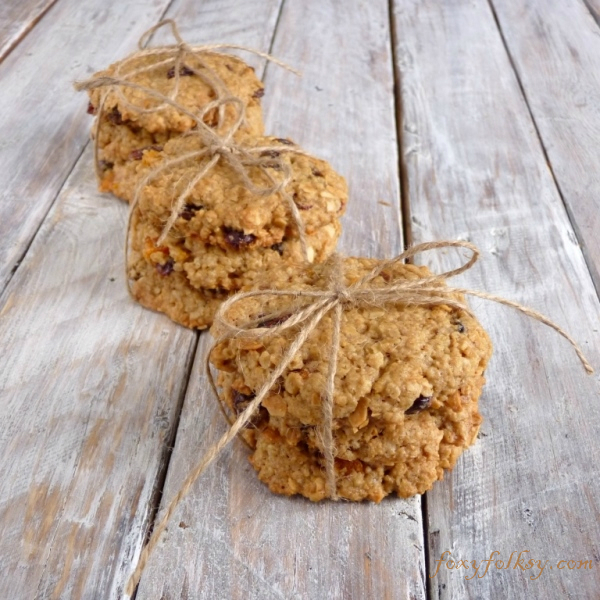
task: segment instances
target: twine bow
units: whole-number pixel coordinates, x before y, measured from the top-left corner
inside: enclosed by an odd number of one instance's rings
[[[217,49],[226,48],[246,50],[298,74],[294,69],[268,54],[242,46],[230,44],[217,44],[197,46],[190,46],[182,40],[175,22],[169,18],[147,30],[141,37],[138,44],[140,51],[121,62],[116,68],[114,77],[96,76],[84,81],[75,83],[75,90],[105,89],[98,106],[94,140],[94,159],[98,180],[101,173],[99,157],[99,134],[105,102],[110,92],[118,94],[120,104],[140,114],[154,113],[169,107],[190,118],[195,126],[183,135],[200,140],[201,148],[165,161],[142,178],[138,184],[130,208],[127,231],[128,239],[133,214],[145,186],[164,171],[187,162],[202,160],[197,172],[173,204],[170,215],[155,245],[160,246],[171,231],[189,196],[195,187],[220,160],[224,160],[240,177],[245,187],[255,195],[268,196],[279,193],[287,205],[297,231],[304,260],[309,261],[304,223],[294,199],[286,189],[293,177],[292,167],[283,160],[284,153],[308,155],[289,140],[282,140],[280,144],[253,146],[235,142],[234,137],[246,119],[246,106],[242,99],[232,94],[216,71],[203,60],[202,56]],[[189,71],[203,80],[215,92],[215,99],[208,103],[197,112],[192,112],[176,101],[185,57],[193,55],[203,68],[186,67]],[[174,71],[174,86],[168,96],[130,80],[145,72],[171,65]],[[155,31],[169,24],[178,44],[147,49],[143,48]],[[145,108],[132,104],[123,93],[122,88],[136,89],[160,102],[155,108]],[[142,56],[166,55],[165,59],[147,66],[127,70],[127,66]],[[221,135],[217,132],[222,128],[225,115],[225,108],[229,105],[234,107],[236,116],[230,128]],[[251,178],[248,170],[253,167],[258,167],[269,182],[266,186],[257,186]],[[217,110],[218,120],[215,128],[209,127],[204,121],[205,115]],[[271,170],[281,172],[281,177],[275,178]]]
[[[333,329],[330,352],[324,354],[330,357],[322,408],[323,420],[320,430],[323,447],[328,497],[337,501],[335,470],[335,450],[333,440],[333,414],[335,379],[343,310],[351,306],[381,306],[389,303],[427,306],[446,305],[474,316],[466,304],[456,299],[458,294],[474,296],[512,307],[552,328],[569,341],[588,374],[593,373],[593,369],[572,337],[556,324],[540,313],[510,300],[480,291],[446,286],[444,281],[471,268],[479,257],[479,251],[474,245],[463,241],[440,241],[416,245],[393,259],[381,262],[365,276],[349,286],[345,285],[342,259],[337,255],[330,257],[327,266],[329,270],[329,284],[326,290],[258,290],[239,293],[224,302],[216,315],[214,328],[222,333],[208,352],[205,361],[206,371],[211,388],[221,403],[210,368],[210,358],[213,351],[219,344],[231,339],[262,340],[298,326],[299,331],[285,352],[278,366],[272,372],[253,398],[217,443],[208,450],[199,464],[193,469],[169,504],[146,546],[142,551],[139,562],[127,585],[126,592],[131,595],[138,582],[149,557],[178,505],[198,478],[247,424],[309,336],[327,313],[332,312]],[[387,268],[425,251],[441,248],[465,248],[472,253],[471,258],[463,265],[453,270],[417,280],[396,279],[383,286],[370,283]],[[303,305],[281,320],[282,312],[261,316],[260,320],[237,324],[230,321],[227,314],[231,307],[245,298],[286,296],[296,300],[302,298]],[[272,324],[260,326],[269,320]]]

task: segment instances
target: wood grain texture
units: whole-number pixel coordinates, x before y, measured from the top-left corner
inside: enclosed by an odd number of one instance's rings
[[[572,223],[596,284],[596,289],[600,290],[600,171],[598,167],[598,141],[600,137],[600,43],[599,26],[583,1],[565,2],[550,0],[544,3],[521,0],[493,0],[492,4],[525,93],[528,104],[540,134],[559,188],[570,215]]]
[[[282,0],[254,0],[243,2],[236,0],[204,0],[200,3],[193,0],[173,0],[165,16],[175,19],[184,40],[192,44],[219,43],[232,43],[265,52],[269,51],[277,22]],[[265,66],[265,60],[245,51],[235,51],[242,59],[256,69],[258,78],[262,76]],[[154,39],[156,43],[172,43],[168,33],[168,29],[164,28],[157,33]]]
[[[159,18],[168,4],[168,0],[154,0],[133,5],[112,0],[94,3],[75,0],[60,0],[0,65],[0,79],[2,86],[0,93],[0,165],[0,221],[2,228],[0,239],[0,291],[4,289],[88,140],[91,121],[85,111],[86,99],[73,90],[72,83],[134,49],[142,32]]]
[[[311,503],[304,499],[275,496],[259,481],[247,460],[247,449],[237,440],[221,455],[180,506],[142,577],[137,598],[251,599],[366,598],[425,598],[423,541],[419,500],[386,499],[379,505],[364,503]],[[300,80],[274,67],[268,66],[264,102],[268,131],[293,138],[313,153],[328,159],[336,169],[348,177],[351,195],[341,249],[350,254],[389,256],[401,250],[397,151],[393,102],[393,78],[386,2],[319,2],[284,2],[273,50],[275,55],[302,69],[303,76]],[[212,338],[202,334],[163,496],[163,508],[202,455],[225,431],[225,423],[208,391],[203,374],[203,358]]]
[[[0,62],[9,54],[20,41],[36,24],[57,0],[27,0],[23,1],[7,0],[0,5]]]
[[[425,2],[416,0],[395,3],[394,14],[397,37],[396,48],[404,113],[401,126],[415,241],[466,237],[482,249],[482,264],[461,277],[459,284],[497,293],[538,309],[565,326],[582,345],[593,365],[600,366],[600,306],[590,276],[551,174],[488,4],[484,1]],[[495,549],[506,563],[512,552],[530,551],[526,557],[556,565],[534,580],[540,571],[503,570],[466,580],[475,570],[449,570],[444,564],[430,583],[430,598],[595,598],[600,588],[600,505],[600,382],[597,374],[588,378],[567,343],[552,331],[506,308],[478,300],[471,303],[494,342],[495,353],[487,373],[488,383],[481,402],[485,420],[476,445],[461,458],[454,473],[427,495],[430,574],[435,573],[436,562],[447,549],[454,559],[482,561]],[[560,560],[593,560],[593,570],[557,570],[556,563]],[[437,269],[457,263],[457,256],[443,255],[423,258]]]
[[[596,21],[600,23],[600,0],[582,0],[592,16]]]
[[[0,598],[120,598],[131,564],[137,559],[160,493],[161,479],[176,427],[198,335],[130,301],[123,280],[123,243],[126,206],[112,197],[98,194],[88,147],[40,230],[20,267],[0,299],[0,333],[4,358],[0,367],[0,411],[3,427],[0,436],[0,549]],[[217,16],[214,2],[178,4],[185,14],[195,4],[195,19],[211,22],[211,34],[220,39],[219,22],[226,37],[233,27],[245,32],[233,41],[258,46],[271,39],[278,7],[278,2],[257,2],[239,13]],[[120,15],[109,12],[96,17],[105,25],[97,32],[112,41],[108,28],[115,32],[114,44],[132,44],[139,31],[123,40],[124,26],[112,20]],[[94,54],[92,42],[84,51],[89,73],[104,66],[109,59]],[[139,6],[136,24],[140,31],[152,24],[145,6]],[[26,171],[18,177],[23,187],[49,185],[47,181],[29,181],[36,176]],[[85,99],[78,98],[80,113],[85,113]],[[19,208],[17,197],[4,209]],[[51,96],[58,91],[53,87],[45,92]]]
[[[196,335],[131,302],[124,285],[122,249],[126,207],[116,199],[96,193],[90,152],[86,152],[40,231],[23,264],[2,297],[0,317],[0,337],[3,341],[3,359],[0,369],[0,416],[3,426],[0,436],[0,567],[0,598],[118,598],[127,572],[125,566],[139,550],[150,515],[156,482],[174,434]]]

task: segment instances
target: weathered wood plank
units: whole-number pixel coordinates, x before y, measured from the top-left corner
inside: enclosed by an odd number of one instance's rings
[[[491,3],[497,14],[498,21],[525,93],[528,104],[540,134],[561,194],[571,217],[572,223],[596,284],[596,289],[600,290],[600,177],[597,148],[600,135],[600,115],[597,108],[600,101],[600,38],[597,24],[583,0],[572,2],[549,1],[544,3],[535,2],[495,0]]]
[[[147,567],[138,590],[138,598],[233,598],[256,599],[295,598],[425,598],[425,585],[420,500],[389,499],[378,505],[342,503],[313,504],[305,500],[284,498],[271,494],[257,479],[241,442],[234,442],[207,472],[178,510]],[[351,196],[341,248],[345,253],[388,256],[401,250],[397,148],[395,129],[388,10],[386,2],[355,3],[285,2],[279,23],[273,53],[303,70],[302,80],[268,66],[264,101],[268,131],[293,138],[307,149],[330,160],[335,168],[349,178]],[[209,396],[203,373],[203,356],[212,339],[202,334],[162,501],[166,505],[203,452],[225,432],[225,425],[213,399]]]
[[[0,62],[12,51],[19,42],[37,23],[57,0],[28,0],[17,2],[3,2],[0,6]]]
[[[126,205],[96,192],[90,151],[88,147],[41,228],[20,267],[0,299],[0,336],[4,353],[0,371],[0,476],[4,483],[0,491],[0,598],[119,598],[132,563],[138,555],[160,492],[161,476],[172,443],[198,335],[130,301],[123,280],[123,245]],[[194,5],[194,23],[210,22],[210,37],[267,47],[274,29],[279,0],[268,3],[258,1],[241,11],[218,15],[216,2],[176,4],[183,15]],[[100,14],[98,35],[112,41],[109,30],[116,31],[115,44],[132,44],[139,31],[127,35],[116,10],[112,15]],[[117,56],[92,55],[100,37],[81,52],[89,73]],[[140,31],[154,23],[142,6],[135,24]],[[27,171],[18,176],[22,186],[43,186]],[[38,52],[38,70],[43,70],[47,56]],[[85,99],[78,97],[78,113],[84,115]],[[57,92],[54,88],[45,91],[50,97]],[[243,32],[236,37],[229,37],[232,31]],[[47,159],[62,160],[55,153]],[[3,222],[3,235],[10,233]],[[83,74],[72,72],[69,79]]]
[[[0,222],[3,226],[0,241],[0,291],[4,289],[89,138],[90,119],[83,109],[85,98],[73,90],[72,83],[77,78],[81,78],[134,49],[141,33],[161,16],[170,0],[156,0],[136,5],[134,13],[131,6],[112,0],[96,3],[84,3],[77,0],[60,0],[0,65],[0,113],[3,117],[0,121]]]
[[[600,365],[599,326],[600,308],[593,284],[552,177],[490,9],[486,1],[425,2],[416,0],[395,3],[394,16],[397,35],[396,47],[401,84],[403,148],[415,241],[468,237],[483,250],[483,264],[463,276],[459,284],[495,292],[541,310],[565,326],[583,346],[593,364]],[[496,345],[481,405],[485,418],[478,443],[462,457],[453,475],[428,494],[428,541],[432,576],[443,551],[452,551],[452,558],[481,561],[497,550],[505,564],[512,552],[529,551],[528,557],[555,565],[531,581],[540,571],[498,570],[493,566],[487,576],[471,578],[475,570],[450,570],[444,565],[431,581],[430,598],[595,598],[600,587],[599,555],[600,523],[600,443],[600,384],[598,376],[586,377],[569,345],[552,331],[505,308],[475,300],[472,304]],[[594,570],[557,570],[558,560],[594,560]],[[457,257],[444,255],[423,259],[439,268],[456,264]],[[537,66],[543,72],[543,56]]]
[[[3,357],[0,374],[2,432],[0,436],[0,532],[1,598],[117,598],[123,583],[123,569],[141,545],[157,478],[176,426],[188,366],[194,350],[195,334],[133,304],[124,289],[122,249],[125,207],[113,198],[96,193],[90,152],[86,153],[44,224],[22,265],[3,296],[0,323]]]
[[[199,12],[199,3],[191,0],[173,0],[165,16],[176,19],[180,32],[186,41],[199,44],[210,43],[229,43],[241,45],[264,52],[268,52],[271,44],[282,0],[254,0],[241,3],[236,0],[203,0]],[[241,50],[238,55],[245,61],[257,69],[258,77],[262,74],[265,64],[264,60]],[[167,29],[157,33],[156,42],[160,42],[163,35],[169,34]],[[168,38],[167,43],[173,43]]]
[[[596,22],[600,22],[600,0],[582,0]]]

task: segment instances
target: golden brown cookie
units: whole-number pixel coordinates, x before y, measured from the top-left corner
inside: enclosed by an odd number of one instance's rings
[[[193,188],[166,239],[158,245],[158,240],[177,199],[201,166],[201,160],[164,170],[143,187],[132,218],[129,270],[134,295],[146,306],[165,312],[179,323],[201,329],[211,324],[215,306],[190,316],[191,306],[206,294],[220,298],[251,285],[264,272],[303,260],[298,228],[281,193],[266,195],[254,193],[248,189],[241,175],[224,160],[220,160]],[[347,200],[346,181],[324,161],[306,155],[287,152],[281,155],[282,162],[291,168],[292,177],[286,189],[298,208],[305,227],[308,259],[312,262],[322,262],[333,252],[341,230],[339,218],[344,212]],[[177,156],[198,142],[186,137],[169,141],[165,147],[170,156]],[[249,165],[247,174],[255,186],[265,187],[270,182],[261,168]],[[139,166],[138,178],[161,163],[163,159],[145,155]],[[267,138],[257,138],[252,143],[260,147],[278,145],[283,149],[290,149],[290,142]],[[177,287],[178,303],[166,300],[173,284]],[[147,264],[154,270],[151,287],[147,285],[148,272]],[[276,180],[282,174],[275,169],[271,171]]]
[[[154,54],[129,57],[94,75],[121,78],[170,97],[185,109],[196,114],[218,97],[234,95],[242,100],[245,110],[245,119],[234,138],[241,139],[247,136],[262,135],[264,129],[260,104],[260,99],[264,93],[263,83],[255,76],[254,70],[237,57],[206,51],[200,55],[188,54],[179,70],[179,77],[175,76],[172,55]],[[119,189],[113,186],[115,178],[114,170],[130,161],[138,161],[147,149],[160,153],[168,140],[179,136],[195,127],[195,120],[168,104],[157,110],[161,102],[143,90],[120,86],[109,90],[106,96],[98,134],[99,161],[102,174],[100,190],[113,192],[119,197]],[[240,108],[234,104],[225,104],[220,127],[218,110],[214,107],[204,116],[203,121],[221,135],[230,130],[238,116]],[[108,88],[96,88],[89,92],[90,100],[88,112],[95,115],[102,96]]]
[[[170,271],[168,266],[161,270],[147,261],[138,253],[133,253],[129,260],[128,272],[131,279],[131,293],[143,306],[165,314],[175,321],[187,327],[193,328],[204,329],[211,323],[218,308],[228,293],[212,290],[199,290],[191,286],[184,273],[176,271]]]
[[[336,451],[335,466],[338,494],[345,499],[378,501],[393,492],[403,497],[425,492],[452,467],[463,450],[473,443],[482,419],[478,411],[478,401],[484,381],[483,373],[491,354],[491,343],[479,323],[465,312],[445,306],[391,304],[346,306],[343,314],[337,372],[335,381],[333,435]],[[254,449],[250,461],[272,491],[287,495],[300,494],[316,501],[326,497],[323,449],[319,428],[322,422],[322,400],[331,352],[332,319],[329,312],[313,331],[264,402],[244,436]],[[298,330],[298,325],[259,341],[236,338],[217,344],[211,359],[218,370],[222,399],[235,415],[247,405],[275,367]],[[229,311],[229,321],[244,323],[255,319],[266,328],[283,321],[306,300],[277,296],[259,296],[239,300]],[[316,265],[302,269],[291,267],[267,274],[269,289],[327,289],[328,266]],[[386,267],[371,285],[384,287],[392,278],[415,279],[431,276],[428,268],[398,264]],[[345,282],[349,285],[368,273],[379,262],[373,259],[348,258],[344,260]],[[268,321],[272,314],[280,315],[277,319]]]

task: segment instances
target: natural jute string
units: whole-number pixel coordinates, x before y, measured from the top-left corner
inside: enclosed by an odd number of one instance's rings
[[[105,89],[98,106],[94,140],[94,153],[97,176],[100,180],[99,151],[99,134],[106,98],[111,91],[119,96],[121,105],[141,114],[157,112],[170,106],[194,122],[194,126],[185,136],[199,139],[202,148],[165,161],[142,178],[138,184],[129,211],[125,249],[127,266],[127,255],[133,215],[145,186],[162,172],[187,162],[203,159],[193,178],[173,203],[170,215],[154,246],[159,247],[168,236],[194,188],[220,160],[224,160],[238,175],[247,189],[258,196],[268,196],[279,193],[287,205],[297,231],[304,260],[309,261],[304,223],[294,199],[286,190],[293,177],[292,167],[283,158],[285,154],[308,155],[292,142],[254,146],[235,143],[234,136],[246,120],[246,109],[244,101],[231,93],[216,71],[202,60],[202,56],[217,48],[230,48],[247,50],[292,71],[297,72],[268,54],[238,45],[218,44],[199,46],[190,46],[184,43],[174,21],[166,20],[157,24],[142,35],[139,42],[140,49],[156,30],[169,24],[178,45],[141,50],[119,64],[114,77],[96,76],[84,81],[75,83],[75,90]],[[176,101],[180,78],[180,69],[185,57],[193,54],[203,69],[187,68],[211,87],[216,97],[196,113],[189,110]],[[174,88],[168,96],[130,80],[141,73],[174,64]],[[124,96],[122,87],[138,90],[160,102],[156,107],[145,109],[129,102]],[[131,70],[126,69],[128,64],[144,56],[163,55],[167,57],[163,61]],[[236,117],[231,127],[222,134],[217,133],[222,128],[226,105],[232,105],[236,111]],[[248,170],[253,167],[259,168],[270,184],[258,187],[250,177]],[[213,110],[218,110],[218,122],[214,129],[204,122],[205,116]],[[271,170],[281,173],[281,177],[275,178]]]
[[[462,241],[440,241],[416,245],[393,259],[381,262],[370,272],[354,284],[345,286],[343,260],[335,254],[326,264],[329,271],[328,289],[323,290],[258,290],[236,294],[222,304],[215,318],[215,330],[222,333],[208,352],[205,361],[206,372],[212,389],[221,403],[210,368],[210,357],[216,346],[230,339],[262,340],[298,326],[299,331],[279,363],[244,410],[217,443],[208,450],[198,465],[193,469],[167,507],[146,546],[141,553],[139,562],[127,585],[126,592],[132,594],[151,555],[180,501],[186,496],[197,479],[222,451],[248,423],[260,405],[311,333],[327,313],[332,312],[333,330],[331,349],[326,353],[330,358],[326,387],[323,393],[323,415],[322,434],[328,497],[337,499],[334,465],[335,451],[332,432],[335,378],[343,311],[349,307],[380,306],[390,303],[427,306],[446,305],[474,316],[465,303],[456,300],[457,294],[474,296],[512,307],[552,328],[569,341],[587,372],[591,374],[593,370],[577,343],[560,327],[538,312],[512,301],[491,294],[468,289],[447,287],[444,281],[471,268],[478,258],[479,252],[475,245]],[[459,268],[418,280],[394,279],[384,286],[374,286],[370,283],[385,269],[423,252],[441,248],[464,248],[472,252],[471,258]],[[246,298],[255,297],[267,297],[286,296],[295,300],[301,299],[304,304],[283,321],[279,322],[282,313],[261,316],[261,320],[238,324],[228,321],[228,311],[236,303]],[[274,326],[260,325],[270,319]]]

